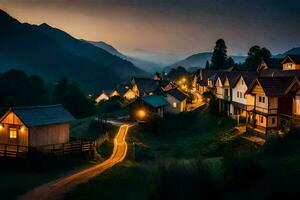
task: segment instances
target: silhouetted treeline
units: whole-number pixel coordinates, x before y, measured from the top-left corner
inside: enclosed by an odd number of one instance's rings
[[[75,117],[79,118],[86,117],[91,115],[95,112],[95,108],[93,104],[84,94],[80,89],[79,85],[75,83],[71,82],[64,78],[55,85],[48,85],[38,76],[34,75],[28,76],[24,71],[16,70],[10,70],[0,75],[0,110],[2,115],[10,106],[33,106],[40,105],[57,104],[59,103],[64,105]]]

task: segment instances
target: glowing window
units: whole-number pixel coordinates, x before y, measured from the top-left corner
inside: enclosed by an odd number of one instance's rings
[[[175,102],[173,102],[173,108],[176,108],[177,107],[177,103]]]
[[[10,128],[9,131],[9,138],[12,139],[16,139],[17,137],[17,129],[15,128]]]

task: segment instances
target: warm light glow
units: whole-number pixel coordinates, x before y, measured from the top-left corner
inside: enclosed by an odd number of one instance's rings
[[[146,114],[145,110],[140,110],[137,112],[137,116],[142,119],[146,116]]]
[[[17,137],[17,128],[10,128],[9,133],[9,138],[12,139],[16,139]]]
[[[3,124],[0,124],[0,130],[4,128]]]
[[[186,82],[186,78],[182,78],[181,80],[184,84]]]
[[[20,129],[21,132],[24,132],[25,129],[23,125]]]

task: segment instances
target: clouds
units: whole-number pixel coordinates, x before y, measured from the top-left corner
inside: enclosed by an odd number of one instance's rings
[[[269,47],[276,53],[294,46],[300,46],[300,38],[298,34],[300,30],[300,3],[296,0],[254,0],[250,1],[240,0],[146,0],[26,0],[0,0],[0,7],[4,7],[16,17],[34,23],[41,23],[45,21],[52,25],[66,30],[77,37],[96,40],[104,40],[124,50],[138,48],[156,51],[187,52],[211,50],[216,39],[222,37],[228,42],[229,51],[233,53],[246,52],[251,45],[256,44]]]

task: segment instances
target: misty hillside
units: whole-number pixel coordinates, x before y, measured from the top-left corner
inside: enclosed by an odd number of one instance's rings
[[[0,22],[1,26],[0,33],[0,68],[1,72],[14,68],[23,70],[28,73],[39,75],[49,82],[53,83],[64,77],[74,80],[80,83],[85,90],[97,92],[101,89],[106,88],[110,88],[120,81],[129,79],[133,76],[143,76],[147,74],[129,62],[111,54],[104,50],[96,47],[86,42],[78,40],[66,33],[58,29],[53,28],[46,24],[38,25],[32,25],[25,23],[21,23],[17,20],[11,17],[0,9]],[[106,78],[109,73],[110,79]]]
[[[110,53],[128,61],[129,61],[139,68],[145,71],[150,73],[154,73],[157,71],[161,71],[163,67],[163,65],[158,64],[154,62],[148,61],[143,60],[138,58],[127,56],[118,51],[118,50],[111,45],[106,43],[102,41],[97,42],[91,41],[87,41],[90,43]]]
[[[193,70],[196,68],[204,68],[206,63],[206,61],[208,61],[210,62],[212,55],[212,53],[210,52],[202,52],[204,53],[200,53],[192,55],[184,59],[169,66],[164,68],[164,71],[168,72],[171,68],[176,68],[174,67],[182,66],[189,70]],[[235,62],[240,63],[244,62],[245,58],[244,56],[231,56],[234,60]]]

